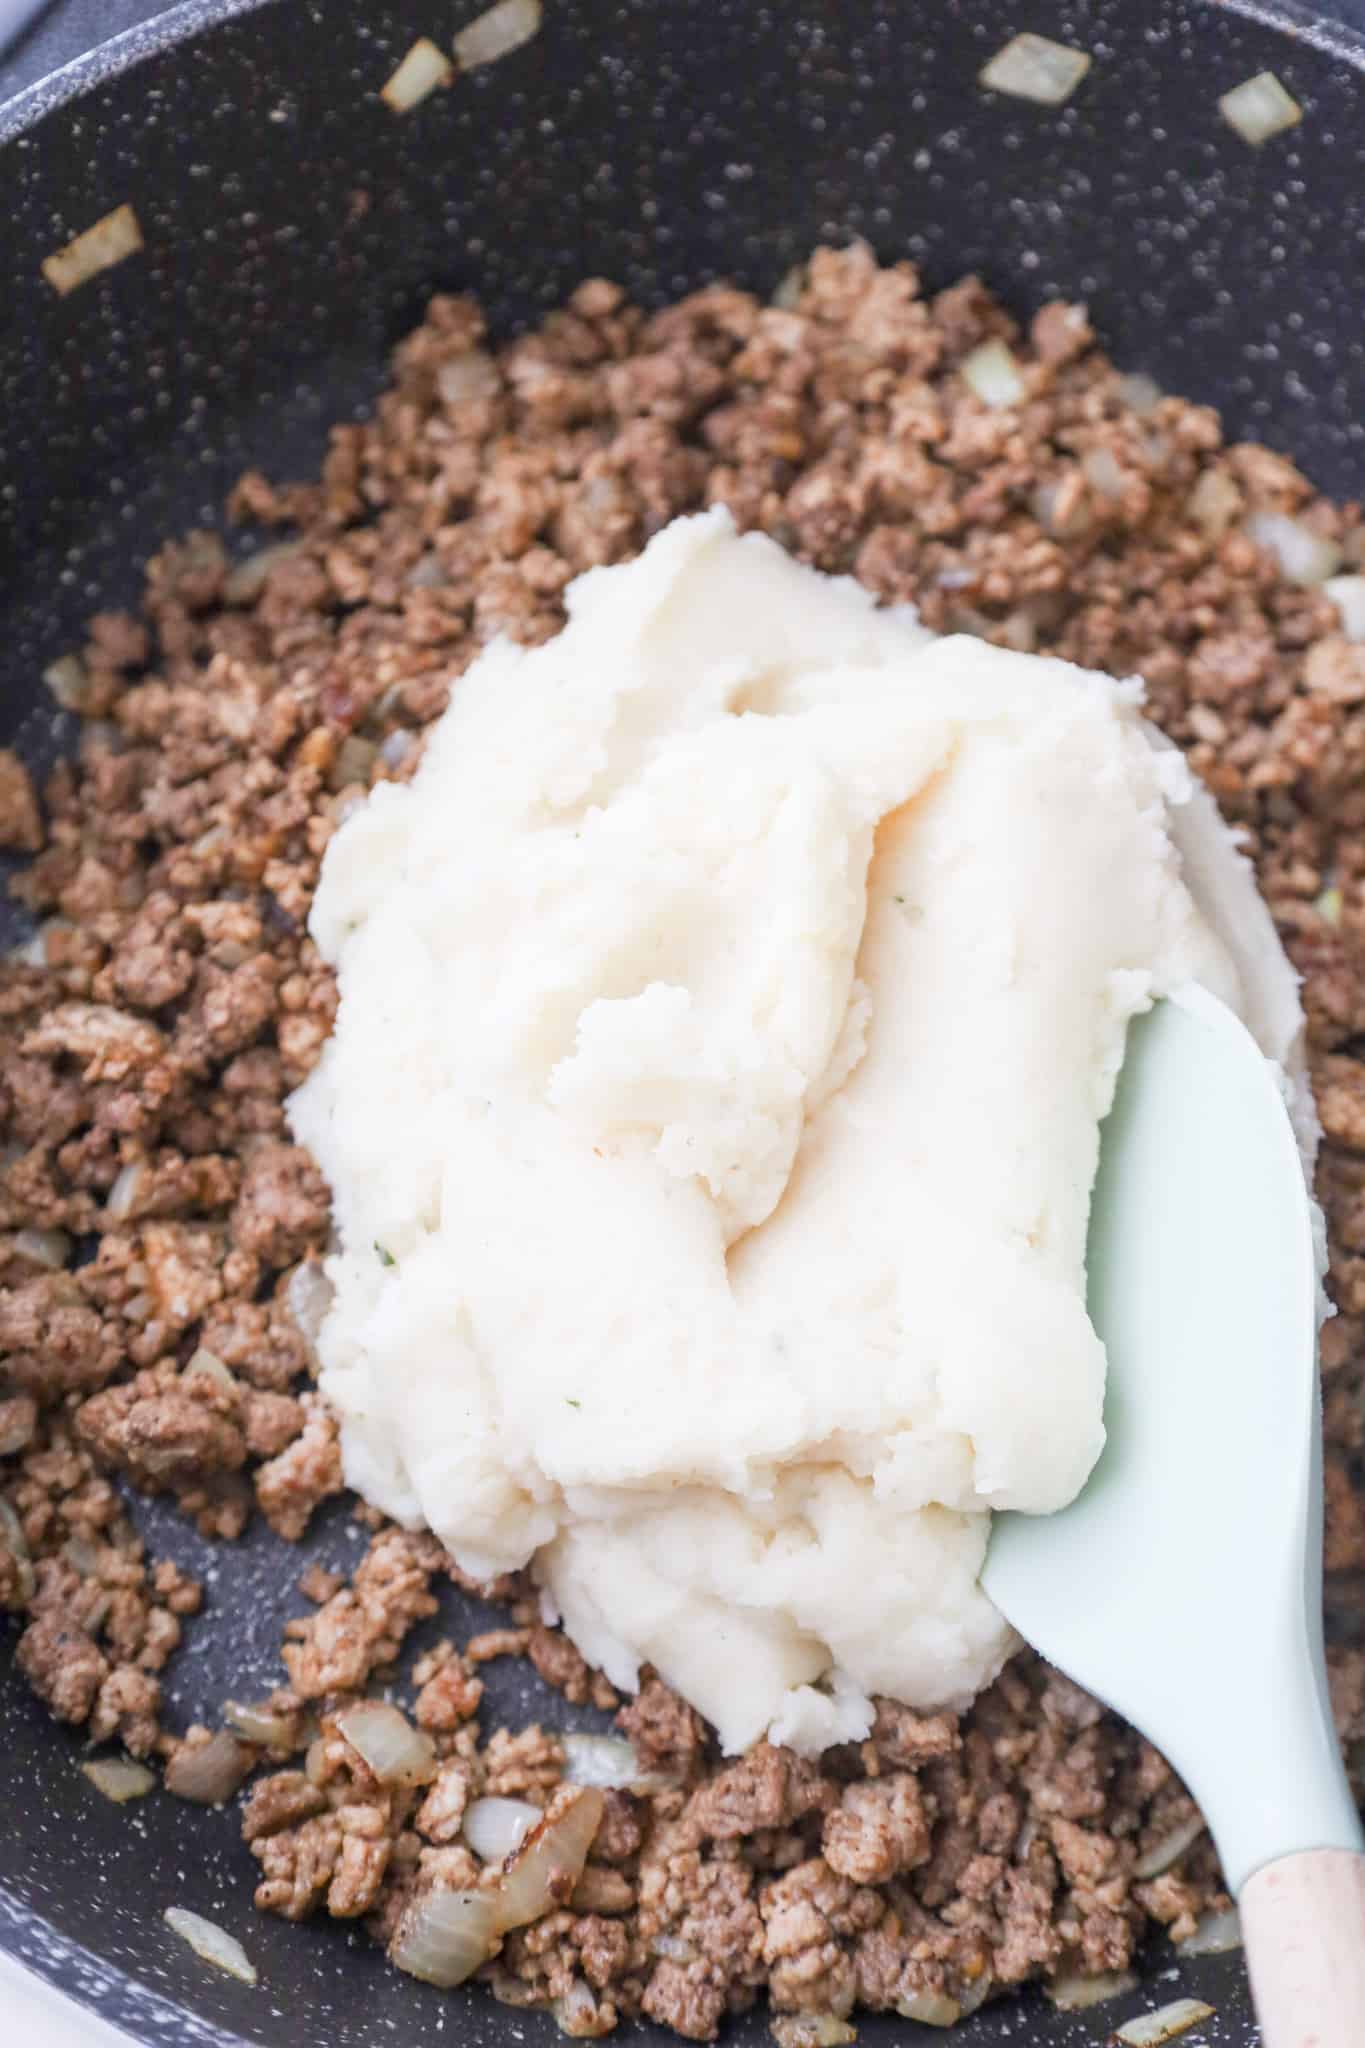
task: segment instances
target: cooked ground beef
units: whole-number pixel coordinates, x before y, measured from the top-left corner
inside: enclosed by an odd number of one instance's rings
[[[199,1589],[141,1551],[118,1488],[169,1492],[209,1535],[234,1538],[255,1506],[291,1540],[342,1481],[334,1424],[309,1383],[306,1301],[329,1227],[326,1187],[287,1134],[282,1105],[326,1042],[336,993],[304,930],[321,856],[338,821],[375,781],[408,777],[458,675],[493,635],[551,636],[574,573],[629,556],[675,514],[719,502],[811,563],[918,606],[927,624],[1146,678],[1151,708],[1245,834],[1304,988],[1326,1141],[1322,1170],[1338,1316],[1324,1334],[1332,1678],[1343,1739],[1357,1766],[1365,1756],[1365,663],[1322,594],[1293,584],[1243,530],[1251,511],[1289,511],[1365,563],[1360,507],[1326,504],[1282,456],[1225,442],[1214,412],[1128,384],[1097,349],[1081,308],[1050,304],[1024,333],[974,278],[927,299],[910,264],[881,268],[859,247],[819,252],[780,308],[718,285],[651,316],[595,280],[533,333],[494,351],[470,300],[441,297],[394,359],[394,382],[370,422],[336,428],[319,483],[241,479],[231,513],[282,533],[236,566],[213,534],[168,543],[150,563],[141,615],[95,618],[82,659],[90,717],[78,752],[37,794],[15,755],[0,751],[0,844],[35,854],[13,886],[41,936],[0,970],[0,1487],[0,1605],[15,1618],[18,1663],[57,1718],[166,1761],[170,1786],[202,1791],[209,1730],[167,1731],[158,1680]],[[961,1720],[882,1703],[871,1738],[811,1764],[765,1744],[723,1763],[703,1722],[655,1676],[619,1711],[647,1789],[613,1791],[574,1895],[510,1939],[485,1973],[503,2000],[554,2004],[566,2031],[590,2036],[641,2013],[698,2040],[766,1994],[783,2043],[803,2043],[797,2017],[979,1998],[1039,1974],[1122,1969],[1154,1923],[1179,1938],[1225,1896],[1207,1835],[1146,1880],[1135,1867],[1190,1822],[1192,1803],[1153,1749],[1061,1676],[1023,1655]],[[514,1578],[484,1590],[508,1608],[506,1626],[425,1652],[410,1675],[436,1775],[410,1791],[380,1786],[335,1721],[344,1703],[394,1672],[442,1574],[469,1589],[438,1543],[360,1511],[374,1538],[349,1583],[315,1566],[301,1581],[316,1610],[285,1630],[282,1686],[248,1744],[218,1745],[226,1785],[259,1764],[241,1812],[265,1911],[361,1917],[383,1942],[423,1891],[481,1881],[460,1822],[475,1797],[552,1801],[566,1766],[557,1736],[480,1726],[484,1662],[522,1655],[572,1703],[620,1704]],[[1028,395],[1015,410],[987,410],[958,374],[965,353],[992,334],[1016,349]]]

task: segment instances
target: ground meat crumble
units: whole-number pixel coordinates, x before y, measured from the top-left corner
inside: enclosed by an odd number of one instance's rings
[[[481,1726],[484,1663],[521,1655],[573,1704],[615,1710],[640,1764],[635,1789],[613,1791],[573,1896],[511,1936],[483,1973],[501,2000],[552,2006],[566,2032],[593,2036],[641,2013],[699,2041],[766,1994],[780,2042],[801,2043],[800,2016],[978,2001],[1034,1976],[1124,1969],[1154,1926],[1180,1939],[1225,1898],[1207,1834],[1147,1877],[1194,1808],[1153,1749],[1057,1673],[1022,1655],[964,1718],[881,1704],[869,1739],[810,1764],[767,1744],[722,1761],[702,1720],[653,1675],[624,1707],[513,1579],[486,1590],[509,1608],[507,1626],[426,1651],[411,1670],[411,1716],[435,1751],[427,1783],[382,1786],[337,1724],[346,1702],[393,1677],[443,1575],[469,1588],[435,1539],[382,1524],[348,1582],[313,1565],[301,1582],[315,1610],[285,1629],[282,1687],[232,1736],[166,1726],[159,1678],[201,1591],[137,1540],[121,1488],[168,1493],[208,1536],[231,1541],[255,1510],[292,1541],[343,1483],[334,1422],[311,1386],[310,1311],[330,1225],[325,1184],[289,1137],[282,1105],[327,1040],[336,992],[304,929],[322,855],[335,825],[375,781],[409,776],[460,672],[497,633],[537,643],[560,626],[564,584],[585,567],[626,559],[675,514],[719,503],[820,569],[855,574],[884,601],[914,601],[926,624],[1145,678],[1150,707],[1243,832],[1304,989],[1325,1145],[1321,1175],[1339,1314],[1324,1332],[1331,1682],[1347,1756],[1365,1771],[1365,662],[1322,593],[1293,584],[1243,530],[1250,512],[1289,512],[1365,564],[1360,507],[1325,503],[1283,456],[1224,441],[1216,414],[1122,377],[1098,350],[1081,308],[1049,304],[1023,332],[975,278],[926,298],[910,264],[880,268],[860,246],[819,252],[777,305],[716,285],[652,315],[595,280],[534,332],[494,350],[472,301],[441,297],[394,358],[394,382],[369,422],[336,428],[317,484],[241,479],[231,515],[278,532],[236,563],[210,533],[168,543],[149,565],[141,616],[101,614],[64,678],[86,715],[78,753],[37,789],[15,753],[0,749],[0,845],[33,856],[10,886],[39,929],[0,969],[0,1592],[21,1669],[57,1719],[164,1766],[183,1797],[227,1796],[253,1771],[240,1814],[267,1912],[359,1918],[385,1943],[423,1893],[485,1880],[460,1828],[474,1798],[554,1802],[567,1765],[557,1736]],[[984,407],[959,374],[964,355],[991,335],[1015,349],[1026,396],[1007,411]]]

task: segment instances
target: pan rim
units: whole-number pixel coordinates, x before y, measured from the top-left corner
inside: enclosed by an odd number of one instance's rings
[[[91,2015],[134,2043],[180,2042],[191,2048],[254,2048],[243,2036],[189,2013],[181,2004],[101,1957],[52,1925],[37,1909],[16,1898],[9,1888],[0,1884],[0,1955],[19,1965],[67,1999],[73,2008]],[[187,2040],[186,2021],[192,2021],[194,2032]]]
[[[196,2048],[253,2048],[247,2037],[215,2021],[189,2014],[176,2000],[67,1935],[8,1884],[0,1880],[0,1955],[18,1964],[64,1996],[74,2009],[89,2013],[132,2041],[179,2043]],[[173,51],[230,22],[281,4],[283,0],[179,0],[164,12],[110,38],[0,102],[0,150],[35,134],[45,120],[150,58]],[[1295,0],[1193,0],[1193,4],[1222,12],[1272,30],[1326,58],[1342,62],[1365,75],[1365,32]]]
[[[201,32],[270,6],[281,4],[281,0],[180,0],[165,12],[97,45],[90,51],[0,102],[0,148],[30,133],[46,117],[148,57],[176,48]],[[1365,28],[1356,29],[1296,0],[1195,0],[1199,3],[1278,31],[1324,55],[1342,60],[1365,73]]]
[[[0,148],[33,130],[48,115],[58,111],[147,58],[173,49],[204,31],[269,6],[279,4],[279,0],[182,0],[159,15],[96,44],[93,49],[0,101]]]

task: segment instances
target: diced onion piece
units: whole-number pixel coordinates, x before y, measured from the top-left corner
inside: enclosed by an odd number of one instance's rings
[[[1061,2011],[1079,2011],[1111,2000],[1135,1989],[1139,1980],[1131,1971],[1078,1975],[1059,1976],[1045,1984],[1044,1989],[1049,2001]]]
[[[994,626],[991,636],[995,643],[1024,653],[1032,653],[1036,650],[1037,636],[1036,622],[1026,608],[1019,607]]]
[[[274,567],[300,553],[302,542],[294,540],[270,544],[241,560],[230,570],[223,585],[222,596],[225,603],[232,606],[249,606],[261,593]]]
[[[1114,2039],[1125,2044],[1125,2048],[1160,2048],[1203,2021],[1214,2017],[1215,2009],[1202,2001],[1183,1997],[1155,2011],[1126,2022],[1115,2030]]]
[[[1198,525],[1209,540],[1221,539],[1243,510],[1243,499],[1238,486],[1223,470],[1209,469],[1202,473],[1193,487],[1186,502],[1187,515]]]
[[[29,1556],[27,1540],[17,1513],[9,1502],[0,1495],[0,1542],[15,1555],[24,1558]]]
[[[1112,501],[1121,497],[1127,486],[1127,478],[1111,449],[1102,446],[1087,450],[1081,459],[1081,467],[1087,481],[1101,496]]]
[[[145,1161],[134,1161],[121,1168],[110,1189],[105,1204],[106,1217],[111,1221],[120,1222],[128,1218],[137,1202],[148,1171]]]
[[[103,1796],[118,1805],[146,1796],[155,1786],[155,1775],[146,1766],[126,1757],[89,1760],[80,1766],[82,1773]]]
[[[324,1320],[332,1305],[335,1289],[318,1262],[308,1260],[293,1268],[285,1287],[285,1299],[290,1314],[296,1326],[309,1345],[315,1347]]]
[[[496,4],[460,31],[454,39],[454,54],[461,69],[468,71],[501,58],[529,42],[539,31],[542,20],[542,0],[498,0]]]
[[[65,296],[97,274],[118,264],[144,246],[144,239],[136,213],[131,205],[123,204],[42,261],[41,273],[61,296]]]
[[[1206,1825],[1201,1815],[1195,1814],[1176,1826],[1143,1854],[1134,1865],[1134,1875],[1141,1880],[1153,1879],[1170,1869],[1205,1831]]]
[[[771,2021],[770,2030],[781,2048],[843,2048],[857,2040],[857,2031],[847,2020],[832,2013],[783,2014]]]
[[[73,1535],[62,1545],[62,1554],[83,1577],[93,1578],[98,1576],[100,1565],[100,1554],[97,1548],[86,1536]]]
[[[483,350],[469,350],[441,361],[436,372],[436,387],[443,404],[453,406],[494,397],[501,390],[501,377],[494,359]]]
[[[237,1383],[232,1373],[222,1360],[210,1350],[201,1346],[196,1349],[184,1369],[184,1378],[194,1374],[204,1375],[226,1391],[235,1391]]]
[[[55,1272],[63,1268],[71,1254],[72,1242],[67,1233],[59,1229],[43,1229],[25,1228],[17,1232],[13,1240],[13,1249],[19,1256]]]
[[[807,279],[807,265],[797,263],[785,273],[772,294],[770,304],[776,309],[784,311],[795,311],[799,305],[805,290]]]
[[[582,1873],[604,1809],[604,1794],[599,1788],[584,1788],[568,1803],[553,1809],[530,1833],[495,1894],[499,1933],[530,1924],[549,1909],[567,1900]]]
[[[438,554],[429,551],[419,559],[405,577],[406,587],[415,589],[443,587],[451,581],[450,573]],[[384,700],[392,695],[396,699],[400,693],[386,691],[374,708],[381,717],[390,707]],[[397,736],[391,733],[390,738]]]
[[[174,1795],[189,1802],[213,1806],[222,1804],[234,1794],[251,1768],[252,1756],[228,1731],[219,1730],[206,1742],[196,1747],[182,1746],[167,1762],[163,1775],[165,1788]]]
[[[342,741],[328,775],[328,785],[333,792],[339,792],[353,784],[367,783],[378,754],[377,744],[352,733]]]
[[[1246,521],[1246,531],[1253,540],[1276,556],[1282,572],[1291,582],[1304,586],[1323,584],[1341,564],[1342,552],[1339,543],[1317,533],[1300,521],[1280,513],[1258,512]]]
[[[384,765],[393,770],[401,769],[416,745],[415,735],[402,728],[397,728],[386,736],[379,748],[379,756]]]
[[[191,1947],[198,1956],[248,1985],[256,1985],[259,1976],[239,1941],[215,1924],[188,1910],[173,1907],[166,1910],[163,1917],[167,1925]]]
[[[1324,592],[1337,608],[1345,637],[1352,642],[1365,642],[1365,576],[1357,575],[1332,576],[1324,583]]]
[[[19,1597],[24,1603],[32,1597],[36,1584],[28,1543],[17,1513],[7,1500],[0,1496],[0,1547],[9,1551],[16,1561]]]
[[[979,1977],[970,1985],[961,1998],[961,2013],[965,2019],[982,2007],[994,1993],[996,1987],[993,1976],[988,1969],[983,1968]]]
[[[270,1748],[285,1748],[293,1746],[295,1723],[293,1716],[279,1714],[267,1704],[240,1703],[229,1701],[224,1706],[224,1716],[234,1730],[249,1742]]]
[[[591,2037],[601,2032],[596,1998],[590,1986],[581,1979],[574,1978],[564,1993],[552,2003],[552,2011],[560,2030],[571,2038]]]
[[[641,1767],[632,1745],[624,1738],[592,1734],[568,1734],[561,1738],[565,1759],[565,1780],[579,1785],[627,1789],[641,1778]]]
[[[1239,1910],[1234,1906],[1221,1911],[1205,1914],[1199,1920],[1193,1933],[1177,1945],[1180,1956],[1222,1955],[1244,1945]]]
[[[980,401],[991,408],[1007,408],[1020,404],[1027,394],[1015,356],[1002,340],[996,338],[983,343],[969,353],[960,366],[962,375]]]
[[[61,297],[66,296],[101,272],[113,268],[144,247],[144,237],[134,207],[125,203],[111,211],[66,244],[55,250],[40,263],[41,273]]]
[[[436,1771],[435,1748],[427,1733],[414,1727],[399,1709],[382,1701],[361,1701],[342,1709],[336,1716],[336,1725],[347,1742],[356,1750],[381,1784],[396,1784],[412,1787],[430,1782]]]
[[[963,2014],[958,2002],[945,1994],[928,1990],[917,1992],[896,2002],[896,2010],[902,2016],[928,2026],[946,2028],[954,2026]]]
[[[1287,91],[1273,72],[1267,70],[1250,78],[1220,97],[1218,106],[1225,119],[1250,145],[1258,146],[1271,137],[1296,125],[1302,117],[1302,108]]]
[[[541,1820],[540,1810],[527,1802],[509,1798],[487,1797],[473,1801],[464,1814],[462,1826],[465,1841],[483,1862],[503,1862],[518,1849],[529,1832]]]
[[[1091,54],[1027,31],[1018,35],[1000,49],[979,73],[979,82],[985,89],[1046,105],[1061,105],[1072,95],[1091,66]]]
[[[91,680],[83,662],[73,653],[55,659],[43,672],[42,680],[62,709],[78,714],[90,699],[92,688]]]
[[[1160,388],[1152,378],[1144,373],[1129,373],[1119,376],[1117,388],[1121,401],[1130,411],[1141,416],[1151,413],[1161,401],[1163,394]]]
[[[529,1985],[523,1980],[500,1968],[495,1968],[487,1982],[493,1998],[497,2003],[520,2009],[527,2009],[536,2005],[538,2001],[538,1991],[536,1985]]]
[[[379,95],[395,113],[405,113],[427,98],[434,90],[449,83],[454,75],[454,65],[428,37],[421,37],[413,44],[381,90]]]
[[[31,1397],[16,1397],[9,1404],[9,1413],[5,1421],[0,1424],[0,1457],[12,1456],[25,1449],[32,1440],[36,1430],[37,1406]]]
[[[1032,493],[1031,508],[1034,517],[1045,532],[1055,536],[1062,530],[1056,513],[1063,486],[1056,480],[1039,482]],[[977,580],[971,571],[955,570],[942,571],[935,580],[940,587],[955,588],[969,587]]]
[[[464,1983],[495,1951],[499,1940],[492,1892],[439,1890],[426,1893],[404,1913],[389,1951],[391,1961],[404,1972],[444,1989]]]

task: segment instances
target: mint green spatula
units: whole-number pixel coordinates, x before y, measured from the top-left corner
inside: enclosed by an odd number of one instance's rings
[[[1301,1164],[1276,1074],[1242,1024],[1212,996],[1192,987],[1133,1024],[1115,1103],[1104,1129],[1088,1246],[1088,1307],[1108,1354],[1105,1452],[1078,1501],[1054,1516],[997,1515],[982,1581],[992,1600],[1040,1653],[1139,1727],[1179,1771],[1207,1817],[1230,1888],[1238,1898],[1265,2048],[1365,2048],[1365,1841],[1334,1736],[1327,1695],[1321,1624],[1321,1461],[1312,1216]]]

